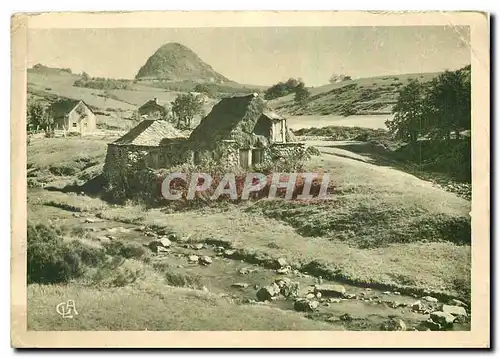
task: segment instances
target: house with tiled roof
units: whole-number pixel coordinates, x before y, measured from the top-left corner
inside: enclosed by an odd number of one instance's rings
[[[83,100],[63,99],[53,103],[49,107],[49,114],[53,117],[55,130],[61,130],[65,133],[76,133],[82,135],[82,136],[96,131],[96,115],[88,105]]]
[[[150,120],[159,119],[164,119],[167,117],[171,116],[172,112],[171,105],[169,102],[160,102],[156,97],[150,100],[149,100],[139,107],[137,111],[138,117],[140,119],[146,119]]]

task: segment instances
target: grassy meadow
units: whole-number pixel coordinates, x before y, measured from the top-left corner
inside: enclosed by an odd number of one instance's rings
[[[33,96],[81,98],[104,113],[98,116],[99,135],[80,138],[33,138],[28,147],[28,219],[31,224],[41,224],[55,232],[54,253],[66,251],[79,270],[68,281],[45,284],[33,282],[28,285],[28,329],[39,330],[340,330],[346,329],[378,330],[381,321],[391,315],[398,316],[414,328],[429,315],[410,311],[411,303],[427,294],[445,300],[451,297],[470,302],[470,201],[422,179],[386,157],[384,124],[395,98],[395,89],[416,76],[424,82],[436,74],[393,76],[348,81],[311,89],[311,104],[298,108],[290,95],[270,102],[277,110],[291,115],[288,124],[306,144],[317,148],[319,155],[312,156],[303,169],[308,172],[323,171],[330,173],[331,200],[320,202],[268,200],[211,206],[207,208],[176,211],[169,208],[148,208],[140,203],[129,201],[122,206],[111,203],[98,196],[62,190],[72,185],[81,185],[101,173],[108,144],[134,125],[128,118],[128,112],[152,97],[167,101],[173,100],[178,92],[140,82],[131,85],[131,89],[106,91],[72,86],[78,75],[50,72],[29,74],[28,89]],[[344,286],[359,297],[372,294],[373,300],[357,299],[322,305],[316,315],[295,311],[288,302],[279,300],[264,304],[253,302],[256,290],[282,276],[273,267],[277,259],[284,259],[291,267],[290,279],[301,281],[302,290],[321,279]],[[61,320],[54,308],[59,302],[75,298],[79,314],[75,320]],[[156,235],[171,235],[172,247],[164,254],[155,254],[146,246]],[[206,266],[190,263],[189,256],[209,255],[214,263]],[[359,103],[353,116],[340,115],[341,107],[355,100]],[[40,250],[50,249],[44,241],[45,229],[39,229]],[[331,125],[347,127],[340,138]],[[358,137],[366,131],[354,127],[370,128],[370,139]],[[356,318],[346,323],[340,319],[347,312]],[[339,99],[338,90],[353,84],[346,92]],[[232,284],[247,283],[244,289],[235,289]],[[401,301],[408,305],[394,308],[393,303]],[[241,269],[250,269],[251,274],[242,274]],[[380,142],[368,143],[375,135]],[[232,254],[219,254],[228,249]]]

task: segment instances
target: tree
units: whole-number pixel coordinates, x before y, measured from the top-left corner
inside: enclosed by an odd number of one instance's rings
[[[266,90],[264,96],[265,99],[269,100],[277,98],[282,97],[295,92],[296,88],[302,84],[303,85],[302,79],[289,78],[286,82],[279,82]]]
[[[309,89],[305,88],[305,84],[302,82],[300,82],[295,88],[295,95],[294,99],[296,103],[302,104],[306,102],[310,95]]]
[[[202,104],[198,97],[192,94],[180,94],[172,104],[172,110],[177,120],[177,124],[176,124],[178,128],[190,128],[192,119],[197,115],[202,113],[203,109]]]
[[[333,73],[329,80],[329,81],[331,84],[340,82],[344,81],[351,80],[351,77],[343,74],[337,74]]]
[[[91,79],[91,76],[89,74],[84,71],[83,70],[81,74],[82,80],[87,81]]]
[[[196,92],[203,93],[210,97],[215,97],[217,90],[216,86],[213,84],[198,84],[194,87],[194,91]]]
[[[426,131],[426,123],[425,118],[426,114],[425,103],[425,94],[423,86],[417,81],[411,81],[399,91],[399,95],[398,100],[393,109],[394,117],[392,121],[387,121],[386,124],[390,132],[394,134],[396,137],[405,141],[414,142],[419,138],[417,137]]]
[[[32,130],[39,129],[43,130],[47,133],[51,133],[53,130],[53,126],[54,122],[52,117],[47,109],[44,105],[39,102],[33,102],[28,104],[27,113],[27,130]]]
[[[467,73],[467,68],[456,71],[446,71],[433,80],[430,85],[428,97],[428,104],[429,108],[428,112],[429,122],[432,123],[436,133],[442,138],[450,139],[450,133],[454,133],[456,138],[459,139],[459,131],[471,128],[471,99],[470,66]]]

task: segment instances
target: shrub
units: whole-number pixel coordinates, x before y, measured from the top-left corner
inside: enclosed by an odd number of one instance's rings
[[[66,282],[73,278],[80,276],[82,272],[81,259],[77,252],[72,246],[65,243],[54,229],[41,224],[33,225],[28,222],[27,239],[27,275],[28,283],[39,283],[46,284]]]
[[[106,254],[113,256],[118,256],[129,259],[132,258],[139,259],[145,255],[146,251],[144,247],[138,244],[126,243],[119,241],[112,241],[105,244]]]

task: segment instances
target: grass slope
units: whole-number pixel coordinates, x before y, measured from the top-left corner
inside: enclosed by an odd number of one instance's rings
[[[294,115],[359,115],[390,114],[393,105],[397,102],[398,89],[413,79],[421,81],[429,81],[438,75],[438,73],[423,73],[419,74],[408,74],[367,78],[344,81],[339,83],[331,84],[310,89],[311,95],[306,105],[298,105],[294,103],[294,95],[285,96],[272,101],[271,102],[274,107],[282,113]]]

